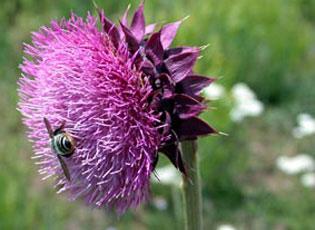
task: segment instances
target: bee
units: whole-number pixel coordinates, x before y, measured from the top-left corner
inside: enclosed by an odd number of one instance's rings
[[[68,158],[69,157],[74,153],[75,147],[75,142],[73,138],[65,131],[64,130],[65,122],[62,123],[61,126],[54,130],[52,128],[49,122],[46,118],[44,118],[44,122],[50,138],[50,145],[52,150],[56,155],[60,163],[62,169],[67,179],[70,181],[70,174],[67,166],[63,158],[64,157]]]

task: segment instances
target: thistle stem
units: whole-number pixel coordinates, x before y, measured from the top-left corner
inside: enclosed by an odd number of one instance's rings
[[[183,176],[183,191],[184,209],[185,217],[184,215],[185,223],[185,230],[202,230],[202,207],[201,186],[199,168],[198,161],[197,148],[197,144],[195,140],[191,141],[183,141],[181,144],[182,151],[184,160],[187,168],[187,172],[188,176]]]

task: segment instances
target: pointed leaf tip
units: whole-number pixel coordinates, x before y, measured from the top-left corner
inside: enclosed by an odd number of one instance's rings
[[[188,76],[178,83],[178,85],[180,88],[180,92],[183,93],[190,95],[199,95],[203,88],[207,87],[209,85],[214,81],[217,79],[213,78],[210,78],[205,76],[195,75],[190,75]]]
[[[145,25],[144,10],[144,6],[142,2],[136,11],[134,15],[132,20],[130,29],[135,37],[136,37],[138,41],[141,41],[145,33]]]
[[[124,13],[123,17],[121,19],[121,23],[126,26],[128,26],[128,16],[131,5],[129,3],[126,10]]]
[[[182,22],[182,20],[167,24],[161,29],[161,42],[163,46],[164,49],[170,48],[169,47],[173,41]]]
[[[175,82],[179,82],[182,80],[191,72],[199,54],[199,50],[194,51],[185,53],[180,53],[182,54],[172,56],[165,60],[165,64]]]
[[[189,19],[190,17],[190,15],[188,15],[181,20],[183,22]]]
[[[181,139],[188,139],[195,138],[198,136],[208,135],[210,134],[217,133],[217,131],[206,123],[205,121],[197,117],[193,117],[188,119],[182,120],[181,121],[178,126],[177,130],[176,130]]]
[[[139,44],[137,40],[130,30],[123,24],[122,23],[121,21],[120,24],[120,25],[123,32],[125,36],[125,39],[128,44],[128,48],[134,53],[135,52],[139,49]]]
[[[95,9],[99,12],[100,12],[100,8],[99,7],[95,1],[96,0],[92,0],[92,3]]]
[[[154,24],[150,24],[146,26],[145,31],[145,35],[148,35],[154,32],[156,26],[155,22]]]
[[[193,98],[187,95],[183,94],[176,94],[174,97],[175,103],[175,107],[177,112],[180,119],[186,119],[197,116],[207,107],[201,103]]]
[[[99,13],[100,20],[104,31],[105,32],[107,33],[113,43],[115,47],[118,47],[118,44],[120,39],[120,35],[118,30],[115,24],[106,17],[103,10],[100,10]]]

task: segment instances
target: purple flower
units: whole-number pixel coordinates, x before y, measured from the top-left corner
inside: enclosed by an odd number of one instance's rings
[[[148,198],[150,176],[158,160],[158,152],[163,152],[180,171],[186,173],[185,166],[177,142],[187,139],[194,139],[198,136],[216,132],[197,116],[206,108],[202,103],[203,98],[199,94],[203,87],[211,83],[213,79],[194,74],[192,69],[200,52],[200,48],[192,47],[169,48],[182,21],[165,25],[156,33],[154,25],[145,26],[142,4],[133,16],[130,26],[127,20],[128,10],[121,20],[119,26],[115,25],[99,10],[101,30],[97,28],[97,20],[89,14],[86,21],[74,15],[68,20],[52,21],[50,27],[43,27],[37,32],[33,33],[32,45],[25,45],[25,54],[29,57],[24,59],[21,69],[23,73],[19,81],[19,89],[20,97],[19,108],[23,116],[23,122],[28,128],[28,137],[32,140],[39,171],[45,178],[54,177],[60,192],[69,191],[71,199],[83,198],[88,205],[112,207],[121,213],[131,206],[136,206]],[[66,157],[58,155],[71,144],[75,151]],[[72,143],[66,143],[66,135],[71,137]],[[48,121],[51,127],[45,126],[44,119]]]

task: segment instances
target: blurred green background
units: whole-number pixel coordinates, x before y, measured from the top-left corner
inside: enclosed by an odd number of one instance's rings
[[[315,157],[315,148],[314,135],[299,140],[292,137],[292,130],[296,125],[296,116],[303,111],[315,115],[315,29],[315,0],[309,0],[219,0],[146,0],[145,13],[148,22],[165,22],[177,20],[189,15],[179,32],[174,45],[184,44],[197,46],[210,44],[199,61],[196,70],[205,75],[217,76],[218,82],[226,88],[226,96],[209,104],[214,108],[203,115],[213,126],[230,135],[204,138],[199,140],[203,187],[205,229],[215,229],[221,224],[228,223],[239,229],[315,229],[315,197],[314,188],[303,187],[297,176],[288,176],[277,169],[275,162],[279,155],[293,155],[303,152]],[[31,159],[32,149],[24,134],[25,130],[21,123],[21,116],[16,109],[17,97],[17,80],[21,74],[18,67],[22,60],[22,42],[30,42],[30,33],[51,20],[69,16],[71,11],[84,17],[89,10],[95,14],[92,2],[87,0],[1,0],[0,7],[0,202],[0,229],[179,229],[183,228],[180,210],[176,208],[181,202],[181,194],[175,186],[154,184],[152,188],[152,201],[136,210],[118,218],[101,210],[87,208],[80,202],[69,203],[65,197],[56,194],[51,181],[41,181],[34,163]],[[256,94],[258,99],[264,103],[265,109],[261,116],[249,118],[237,123],[231,121],[229,114],[233,104],[229,93],[232,86],[239,82],[245,82]],[[130,2],[133,10],[138,5],[139,1],[94,0],[116,22]],[[154,201],[162,201],[163,207],[159,207]],[[165,158],[158,165],[166,164]]]

